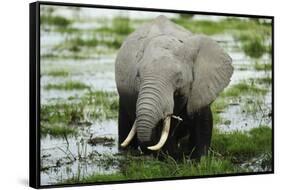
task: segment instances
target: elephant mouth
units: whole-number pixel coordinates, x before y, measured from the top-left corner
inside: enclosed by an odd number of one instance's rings
[[[182,119],[180,117],[172,115],[170,115],[165,118],[163,122],[163,127],[162,132],[160,138],[160,139],[156,145],[151,146],[147,147],[147,149],[155,151],[161,149],[164,145],[169,135],[170,128],[171,122],[171,118],[178,119],[176,120],[182,121]],[[129,144],[132,140],[136,134],[137,132],[136,121],[135,121],[132,128],[127,137],[121,144],[121,147],[125,147],[129,145]]]

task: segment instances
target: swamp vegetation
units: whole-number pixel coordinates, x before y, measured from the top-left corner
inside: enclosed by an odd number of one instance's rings
[[[230,55],[233,59],[234,73],[230,84],[212,104],[212,108],[214,120],[214,128],[210,152],[199,163],[189,160],[187,154],[180,163],[165,154],[163,160],[150,156],[143,155],[139,152],[119,152],[117,142],[118,97],[114,77],[114,61],[116,54],[124,39],[138,26],[155,18],[160,13],[147,13],[146,18],[134,12],[125,14],[117,10],[105,10],[95,11],[91,9],[48,6],[41,6],[41,107],[40,116],[41,146],[41,181],[42,185],[54,184],[85,183],[126,180],[168,178],[172,177],[214,175],[254,172],[268,172],[272,170],[272,64],[271,20],[228,17],[218,16],[214,19],[200,15],[183,15],[163,13],[176,23],[195,33],[205,34],[217,41]]]

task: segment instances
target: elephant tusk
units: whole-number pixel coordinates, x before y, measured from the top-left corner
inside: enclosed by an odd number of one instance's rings
[[[162,147],[165,143],[168,137],[170,128],[171,116],[168,116],[164,121],[162,133],[159,141],[156,145],[148,147],[147,148],[151,150],[158,150],[162,148]]]
[[[136,133],[136,121],[135,121],[132,128],[127,137],[121,144],[121,147],[125,147],[128,146],[131,141],[135,135]]]

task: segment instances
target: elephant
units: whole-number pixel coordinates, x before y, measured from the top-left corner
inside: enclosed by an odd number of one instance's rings
[[[164,152],[179,160],[182,156],[188,156],[192,159],[198,159],[207,154],[210,146],[212,133],[213,123],[212,113],[210,106],[222,90],[229,84],[233,71],[232,60],[230,56],[219,46],[217,42],[206,36],[199,34],[194,34],[182,27],[174,23],[164,16],[160,15],[150,22],[142,25],[127,37],[122,44],[117,54],[115,62],[115,79],[119,98],[118,133],[119,149],[124,150],[126,146],[135,149],[140,149],[145,153]]]

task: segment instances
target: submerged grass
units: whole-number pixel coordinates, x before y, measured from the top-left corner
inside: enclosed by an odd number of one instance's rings
[[[221,97],[219,97],[215,100],[216,101],[212,103],[212,111],[218,113],[220,113],[224,111],[224,109],[226,109],[228,105],[228,104],[227,100]]]
[[[250,19],[248,20],[244,20],[233,18],[229,18],[218,21],[204,20],[196,20],[188,19],[180,17],[181,18],[171,19],[176,23],[195,33],[200,33],[210,35],[218,34],[227,32],[228,34],[232,34],[236,40],[240,41],[242,45],[241,48],[244,53],[250,57],[255,59],[260,58],[263,54],[267,53],[271,54],[272,49],[271,48],[271,44],[266,42],[267,39],[270,39],[271,35],[271,25],[265,22],[258,22],[255,20]]]
[[[272,70],[272,64],[265,64],[259,63],[255,63],[254,65],[254,69],[258,71],[268,71]]]
[[[62,123],[66,125],[78,123],[78,122],[83,120],[84,119],[83,110],[83,106],[79,104],[75,104],[59,103],[61,104],[45,105],[41,105],[40,115],[40,119],[41,123],[42,123],[54,124]]]
[[[226,90],[221,94],[221,97],[237,97],[244,94],[261,95],[265,95],[268,91],[268,89],[261,88],[256,86],[254,83],[250,84],[247,83],[249,82],[241,82],[232,86]]]
[[[256,82],[262,84],[272,84],[272,78],[270,77],[262,77],[264,78],[259,78],[255,79]]]
[[[80,90],[89,89],[91,88],[87,85],[83,83],[76,81],[68,81],[68,82],[60,84],[47,84],[44,88],[47,90],[53,90],[51,89],[60,90]],[[58,74],[63,74],[61,73],[55,73]]]
[[[262,37],[258,36],[253,36],[255,37],[250,37],[250,38],[242,42],[242,48],[246,55],[247,55],[253,58],[260,58],[265,52],[266,54],[267,48],[264,44],[264,39]]]
[[[126,17],[122,17],[118,16],[120,17],[115,17],[112,22],[112,26],[113,32],[118,33],[116,34],[127,35],[133,31],[133,30],[130,24],[130,19]]]
[[[65,136],[74,135],[78,132],[76,128],[73,128],[68,126],[58,125],[59,124],[50,125],[42,124],[40,128],[40,135],[44,136],[48,134],[54,137],[61,137]]]
[[[98,182],[128,180],[148,179],[167,178],[173,177],[196,176],[226,174],[247,172],[252,171],[247,168],[242,167],[240,164],[250,159],[267,153],[271,156],[272,140],[272,131],[270,127],[265,126],[261,126],[245,133],[236,131],[237,132],[223,133],[217,130],[214,130],[211,148],[212,150],[207,156],[203,157],[199,163],[188,159],[184,159],[181,161],[176,161],[167,155],[163,161],[151,156],[140,156],[142,157],[132,156],[129,152],[125,157],[120,160],[120,172],[107,175],[95,175],[95,174],[85,177],[74,177],[62,182],[65,183],[77,183]],[[267,163],[270,169],[272,162],[270,156]]]
[[[134,30],[131,25],[131,21],[132,22],[129,18],[125,17],[118,16],[118,17],[113,18],[112,23],[112,24],[110,27],[108,24],[104,24],[104,25],[96,29],[95,28],[95,32],[98,32],[102,34],[116,34],[122,36],[126,36]],[[132,21],[135,22],[139,22],[136,20]]]
[[[118,49],[121,45],[124,39],[124,37],[117,37],[113,39],[99,39],[95,37],[93,37],[89,39],[84,39],[80,37],[75,37],[75,38],[68,40],[63,44],[55,48],[66,48],[73,52],[77,52],[80,51],[79,47],[90,47],[105,46],[109,48]]]
[[[150,19],[131,19],[127,17],[121,16],[114,17],[113,20],[105,19],[100,23],[101,27],[92,30],[72,28],[71,25],[74,21],[58,16],[51,16],[42,15],[43,25],[60,26],[55,28],[55,32],[68,33],[72,35],[72,37],[67,39],[62,43],[59,44],[59,48],[63,50],[67,49],[72,53],[82,52],[81,47],[91,48],[95,48],[99,46],[104,46],[115,50],[119,48],[124,40],[130,33],[134,31],[135,27],[142,23],[150,22]],[[264,22],[257,22],[254,20],[244,20],[232,18],[224,19],[218,21],[204,20],[198,20],[190,19],[191,14],[186,17],[181,15],[179,18],[173,18],[172,21],[195,33],[210,35],[218,34],[227,32],[228,34],[236,36],[236,39],[242,42],[242,50],[251,57],[258,58],[265,53],[271,53],[271,45],[264,43],[271,35],[271,25]],[[82,38],[81,36],[89,36],[89,39]]]
[[[214,125],[216,125],[221,123],[225,120],[220,116],[220,113],[224,112],[226,108],[227,108],[229,104],[225,98],[219,97],[211,104],[211,108],[213,115],[213,119]]]
[[[88,120],[97,119],[110,119],[117,118],[118,108],[118,98],[116,93],[110,92],[96,91],[94,92],[90,91],[83,96],[84,97],[79,98],[77,103],[70,103],[64,102],[55,104],[41,105],[40,114],[40,120],[43,127],[43,132],[55,136],[57,131],[63,130],[70,127],[67,125],[76,124],[83,124],[89,122]],[[69,129],[69,133],[73,129]],[[74,97],[69,100],[75,99]]]
[[[66,18],[61,16],[45,15],[41,15],[40,18],[40,24],[45,25],[53,25],[59,27],[65,27],[69,26],[72,22],[72,21]]]
[[[69,72],[65,70],[52,70],[50,71],[49,71],[45,74],[47,75],[55,77],[65,77],[69,75]]]
[[[233,33],[238,30],[241,31],[256,31],[256,33],[262,33],[262,34],[271,32],[271,28],[270,25],[262,23],[257,22],[252,20],[243,20],[235,18],[229,18],[218,21],[204,20],[196,20],[188,19],[181,17],[180,18],[176,18],[171,20],[178,24],[195,33],[201,33],[205,34],[210,35],[227,32]]]
[[[248,100],[242,103],[242,108],[244,113],[248,114],[255,115],[261,111],[261,113],[265,112],[263,111],[261,105],[263,104],[264,100],[265,99],[258,98],[254,100]]]

